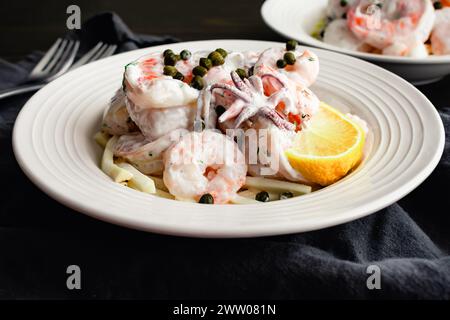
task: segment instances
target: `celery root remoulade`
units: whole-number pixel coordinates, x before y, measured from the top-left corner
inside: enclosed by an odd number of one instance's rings
[[[298,47],[296,42],[291,40],[283,47],[275,47],[259,52],[231,52],[221,49],[192,53],[187,50],[176,53],[169,49],[162,52],[154,52],[128,64],[125,68],[122,86],[115,94],[105,114],[101,133],[97,134],[97,140],[106,147],[101,168],[116,181],[145,192],[179,200],[213,204],[235,203],[239,204],[280,200],[311,192],[313,186],[328,185],[345,176],[360,160],[366,131],[364,123],[361,119],[344,115],[323,104],[310,88],[319,75],[319,58],[312,51]]]

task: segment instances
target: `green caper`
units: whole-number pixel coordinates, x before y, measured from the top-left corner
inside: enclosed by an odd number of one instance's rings
[[[180,53],[180,56],[182,60],[188,60],[191,56],[192,55],[190,51],[186,50],[182,50]]]
[[[215,51],[220,53],[224,59],[225,58],[226,58],[228,54],[227,51],[221,48],[216,49]]]
[[[170,76],[173,77],[177,74],[178,70],[173,66],[165,65],[163,71],[164,75]]]
[[[442,1],[437,1],[433,3],[435,9],[438,10],[442,9],[443,7],[442,3],[440,2]]]
[[[280,69],[285,67],[287,63],[286,62],[284,59],[278,59],[276,63],[278,68],[280,68]]]
[[[220,105],[217,105],[215,108],[215,109],[217,116],[218,117],[220,117],[224,112],[225,114],[226,108],[225,110],[224,106]]]
[[[213,65],[216,66],[224,64],[224,59],[222,55],[218,52],[216,51],[209,53],[208,57],[212,62]]]
[[[254,66],[253,66],[251,67],[250,67],[248,71],[248,76],[250,76],[248,77],[253,76],[254,72]]]
[[[284,54],[284,59],[288,65],[293,65],[296,61],[295,55],[291,52],[288,52]]]
[[[340,2],[340,6],[343,7],[347,6],[348,5],[348,1],[346,0],[341,0]]]
[[[175,66],[176,62],[179,60],[177,56],[177,55],[173,54],[167,54],[164,59],[164,64],[167,65],[171,66]]]
[[[196,76],[198,76],[202,77],[206,74],[208,70],[204,67],[200,66],[196,66],[193,70],[193,74]]]
[[[270,201],[270,197],[268,193],[265,191],[261,191],[263,192],[259,192],[255,197],[255,200],[262,202],[268,202]]]
[[[212,195],[210,194],[204,194],[204,196],[203,194],[199,200],[199,203],[206,204],[214,204],[214,199]]]
[[[243,69],[241,68],[237,68],[239,69],[235,69],[237,70],[235,71],[241,79],[248,78],[247,72]]]
[[[213,67],[211,59],[206,58],[200,58],[199,65],[207,69],[208,70]]]
[[[292,51],[296,49],[298,43],[296,42],[298,41],[293,40],[289,40],[286,44],[286,48],[288,51]]]
[[[163,56],[166,57],[166,55],[171,55],[175,53],[170,49],[166,49],[163,53]]]
[[[290,199],[288,198],[293,198],[294,196],[292,192],[284,192],[280,194],[279,199],[281,200]]]
[[[173,77],[174,79],[182,81],[184,80],[184,75],[182,73],[178,72],[176,72],[176,73]]]
[[[200,90],[202,90],[204,87],[204,80],[199,76],[195,76],[192,80],[191,84],[190,85],[194,88]]]

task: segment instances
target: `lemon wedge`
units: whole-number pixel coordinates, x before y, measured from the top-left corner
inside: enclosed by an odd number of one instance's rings
[[[365,132],[361,127],[351,119],[330,106],[322,102],[318,111],[311,119],[306,128],[299,132],[292,147],[286,150],[286,154],[292,166],[298,171],[307,179],[322,186],[327,186],[334,183],[343,177],[362,160],[363,150],[365,139]]]

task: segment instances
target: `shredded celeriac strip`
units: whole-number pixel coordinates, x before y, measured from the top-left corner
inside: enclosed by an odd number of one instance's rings
[[[114,162],[113,147],[117,141],[117,136],[113,136],[113,137],[109,139],[105,146],[105,147],[101,161],[101,169],[116,182],[121,183],[129,180],[133,178],[133,174],[126,170],[118,166]]]
[[[124,169],[132,174],[133,176],[128,182],[129,187],[145,193],[153,194],[157,192],[156,191],[155,182],[149,177],[143,174],[133,166],[130,163],[122,162],[117,164],[120,168]]]
[[[311,193],[313,187],[297,183],[282,181],[279,180],[260,177],[252,177],[248,176],[246,179],[245,187],[252,189],[252,188],[269,192],[291,192],[296,195],[301,195]]]

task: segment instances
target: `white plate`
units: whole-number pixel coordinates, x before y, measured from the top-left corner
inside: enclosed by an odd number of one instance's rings
[[[112,94],[120,86],[124,65],[150,51],[169,49],[209,50],[220,47],[230,50],[262,50],[269,47],[284,45],[280,43],[245,40],[218,40],[181,43],[133,51],[115,56],[87,65],[65,75],[49,84],[30,99],[18,116],[13,133],[13,144],[16,157],[21,167],[34,183],[56,200],[76,210],[102,220],[136,229],[167,234],[201,237],[247,237],[294,233],[324,228],[357,219],[381,209],[398,200],[419,185],[434,169],[443,152],[444,140],[443,125],[434,107],[418,90],[402,79],[378,67],[357,59],[327,51],[315,50],[321,61],[320,78],[313,88],[321,99],[343,111],[349,111],[365,119],[369,124],[371,132],[364,162],[355,172],[332,186],[305,196],[277,202],[252,205],[218,205],[212,206],[162,199],[115,184],[99,169],[100,149],[93,140],[93,135],[99,128],[102,114]]]
[[[345,49],[325,43],[312,37],[311,34],[315,26],[320,19],[326,16],[326,7],[329,0],[266,0],[261,9],[261,13],[265,23],[278,33],[288,38],[297,40],[304,44],[347,54],[375,63],[401,76],[407,80],[415,84],[425,84],[437,81],[450,73],[450,55],[440,56],[434,56],[422,59],[403,57],[388,56],[365,53]]]

